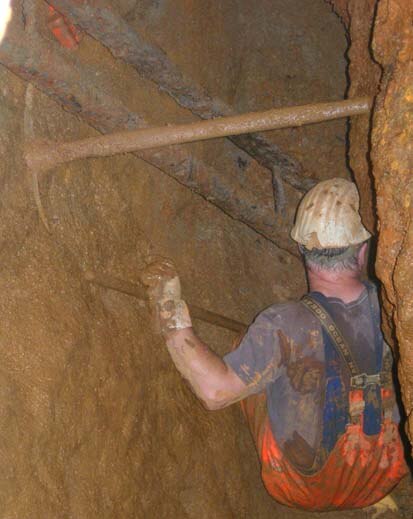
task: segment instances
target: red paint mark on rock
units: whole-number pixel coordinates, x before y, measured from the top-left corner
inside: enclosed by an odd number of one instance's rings
[[[81,31],[76,26],[72,24],[61,14],[51,6],[49,6],[49,11],[47,24],[53,35],[63,47],[70,49],[76,49],[83,36]]]

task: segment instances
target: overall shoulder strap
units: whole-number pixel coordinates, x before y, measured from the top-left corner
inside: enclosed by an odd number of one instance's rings
[[[350,383],[349,404],[349,412],[351,423],[360,423],[362,415],[364,416],[363,425],[363,432],[370,435],[376,434],[380,431],[382,420],[382,407],[381,388],[383,385],[383,374],[379,372],[372,375],[361,373],[354,359],[351,351],[344,338],[326,309],[314,298],[309,295],[303,297],[302,302],[312,313],[319,321],[325,331],[331,339],[332,343],[344,361],[351,375]],[[381,355],[383,350],[379,350]],[[376,341],[378,337],[376,333]]]
[[[345,362],[350,372],[352,378],[358,377],[361,374],[356,362],[348,345],[340,331],[327,311],[321,304],[309,295],[308,294],[303,297],[301,301],[312,313],[320,322],[322,326],[330,337],[337,350]]]
[[[363,282],[367,289],[369,301],[371,315],[373,323],[376,358],[376,372],[382,371],[383,367],[384,343],[383,335],[381,331],[380,316],[380,309],[378,301],[376,289],[375,285],[372,282],[367,281]]]

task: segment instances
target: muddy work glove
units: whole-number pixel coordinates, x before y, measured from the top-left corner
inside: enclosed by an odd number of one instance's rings
[[[181,290],[180,281],[175,266],[171,260],[162,258],[158,258],[148,264],[141,274],[141,280],[147,287],[149,302],[153,312],[156,330],[164,335],[170,332],[186,328],[192,327],[192,324],[187,305],[181,298]]]

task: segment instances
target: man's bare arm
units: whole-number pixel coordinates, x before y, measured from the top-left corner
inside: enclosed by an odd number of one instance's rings
[[[167,333],[165,337],[168,350],[175,365],[182,375],[190,384],[194,392],[207,408],[213,410],[223,408],[244,398],[251,392],[248,387],[229,366],[228,367],[221,357],[214,352],[196,336],[192,328],[179,330]]]
[[[168,350],[176,367],[188,382],[195,393],[208,409],[220,409],[244,398],[252,391],[225,362],[195,335],[192,325],[187,306],[181,298],[180,282],[173,264],[170,260],[158,259],[150,264],[143,272],[142,280],[148,287],[148,294],[158,330],[162,333],[166,341]]]

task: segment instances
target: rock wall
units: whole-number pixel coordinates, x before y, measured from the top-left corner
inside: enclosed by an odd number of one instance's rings
[[[9,150],[1,166],[3,189],[0,309],[2,313],[1,344],[2,355],[0,449],[4,470],[0,485],[0,517],[20,519],[69,518],[222,517],[275,514],[276,508],[261,487],[256,457],[237,408],[221,413],[208,413],[202,409],[173,368],[161,339],[152,333],[146,305],[126,295],[87,285],[82,274],[87,269],[107,272],[134,281],[146,255],[157,252],[175,258],[182,273],[187,296],[206,307],[247,322],[259,307],[278,297],[279,280],[289,279],[288,293],[299,292],[303,280],[290,274],[291,262],[298,268],[296,261],[171,180],[132,157],[82,162],[59,170],[41,184],[42,197],[53,231],[49,235],[39,223],[19,156],[24,138],[24,113],[36,123],[36,133],[65,136],[88,135],[91,131],[38,92],[27,93],[26,86],[5,71],[0,72],[1,89],[11,92],[3,106],[3,146]],[[197,322],[197,330],[222,353],[229,347],[234,335]],[[264,256],[269,265],[264,273],[255,271]]]
[[[148,254],[160,254],[174,258],[182,275],[185,296],[189,301],[246,322],[269,303],[297,297],[304,291],[305,283],[300,262],[146,163],[130,156],[84,161],[57,168],[40,181],[40,193],[52,232],[42,227],[35,208],[23,158],[24,142],[34,138],[74,139],[96,134],[79,119],[62,111],[58,105],[2,68],[0,72],[1,163],[0,250],[1,367],[0,372],[0,451],[3,473],[0,483],[0,517],[5,519],[181,518],[308,517],[276,505],[263,490],[253,445],[237,406],[213,414],[204,410],[177,374],[160,339],[152,333],[147,306],[129,296],[87,284],[82,273],[91,268],[134,281]],[[124,1],[115,4],[127,19],[160,43],[182,67],[216,94],[220,93],[240,110],[341,98],[345,87],[344,63],[345,39],[341,25],[324,1],[263,1],[257,10],[247,1],[216,2],[160,1]],[[153,124],[190,120],[193,116],[178,108],[169,98],[112,57],[96,42],[86,37],[77,52],[95,74],[109,75],[115,93],[132,109],[139,108]],[[305,170],[319,178],[347,174],[345,162],[345,123],[337,122],[275,133],[271,136],[303,162]],[[192,146],[192,152],[227,171],[240,155],[226,140]],[[52,46],[56,44],[44,25],[46,6],[38,0],[35,20],[25,19],[27,3],[14,2],[14,24],[35,26],[33,37],[42,37]],[[229,350],[234,334],[196,321],[197,332],[221,354]],[[268,174],[242,154],[247,163],[238,171],[243,182],[268,182]],[[290,191],[290,219],[299,195]],[[352,512],[345,517],[364,518],[363,512]]]
[[[383,73],[374,113],[372,139],[372,158],[377,208],[379,234],[376,267],[377,273],[383,284],[383,297],[386,313],[396,337],[400,357],[399,368],[399,377],[402,388],[403,400],[408,419],[407,429],[410,438],[413,443],[413,354],[411,346],[413,338],[413,279],[412,275],[413,253],[413,209],[411,201],[413,194],[412,172],[413,168],[413,12],[411,2],[388,0],[379,2],[375,20],[372,45],[374,58],[380,65]]]
[[[410,224],[412,213],[411,202],[412,190],[411,173],[413,162],[412,131],[413,37],[413,13],[410,1],[396,0],[357,0],[333,1],[334,6],[348,28],[350,41],[349,60],[350,95],[371,95],[375,102],[372,118],[358,118],[350,129],[350,162],[362,196],[362,205],[364,218],[370,229],[377,229],[376,273],[382,283],[382,297],[384,309],[383,323],[385,332],[400,359],[398,367],[404,405],[408,418],[407,426],[409,437],[413,442],[413,359],[411,348],[413,319],[411,266],[412,262],[412,230]]]

